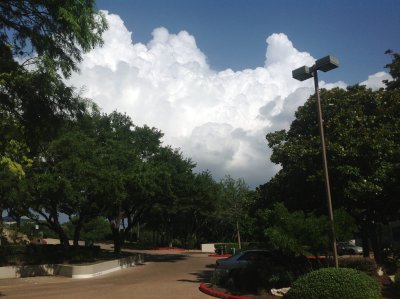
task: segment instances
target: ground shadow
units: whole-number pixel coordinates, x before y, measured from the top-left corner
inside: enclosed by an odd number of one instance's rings
[[[385,286],[382,288],[382,292],[383,298],[388,299],[396,299],[400,298],[400,286],[395,284],[390,284],[392,285]]]
[[[171,263],[184,260],[188,258],[184,255],[178,254],[156,254],[144,253],[144,261],[147,262],[166,262]]]
[[[215,269],[216,268],[216,264],[209,264],[204,267],[209,268]]]
[[[215,266],[212,265],[214,264],[209,264],[211,265],[206,265],[206,268],[210,268],[210,270],[203,270],[198,272],[190,273],[190,275],[193,275],[193,279],[180,279],[176,281],[200,283],[206,283],[210,282],[212,276],[214,271]]]

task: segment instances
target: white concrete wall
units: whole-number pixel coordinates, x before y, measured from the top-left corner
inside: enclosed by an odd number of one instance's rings
[[[86,265],[32,265],[20,266],[0,267],[0,279],[9,278],[26,277],[39,276],[58,275],[73,278],[89,278],[106,274],[125,268],[132,267],[144,262],[142,254],[135,254],[137,255],[124,258]]]
[[[55,244],[60,244],[60,240],[58,239],[47,238],[43,240],[47,241],[46,242],[46,244],[52,244],[57,245]],[[80,240],[79,242],[78,240],[78,244],[81,246],[84,246],[85,245],[85,241]],[[72,245],[73,245],[73,240],[69,240],[69,244]]]
[[[213,243],[209,243],[207,244],[201,244],[201,249],[203,253],[215,253],[215,244]]]

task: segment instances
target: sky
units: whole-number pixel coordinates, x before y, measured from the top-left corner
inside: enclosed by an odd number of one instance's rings
[[[319,75],[320,87],[329,88],[360,84],[376,89],[383,86],[381,80],[391,78],[384,67],[391,59],[383,53],[388,49],[400,51],[400,0],[369,1],[285,0],[277,1],[255,0],[114,0],[97,0],[97,8],[105,13],[109,26],[104,35],[104,46],[85,54],[78,73],[72,75],[68,82],[81,89],[84,96],[91,98],[106,113],[116,110],[130,115],[134,123],[141,126],[145,124],[159,129],[164,133],[163,144],[182,149],[183,155],[197,163],[196,171],[209,170],[217,180],[228,174],[235,178],[242,178],[253,188],[268,181],[279,169],[279,165],[272,164],[269,159],[271,152],[265,139],[267,133],[289,128],[295,112],[314,91],[312,79],[302,82],[292,79],[290,71],[303,65],[312,65],[316,59],[331,54],[340,60],[340,68]]]

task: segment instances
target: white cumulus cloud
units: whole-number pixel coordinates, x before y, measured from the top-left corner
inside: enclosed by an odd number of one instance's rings
[[[84,55],[84,59],[80,65],[81,72],[72,75],[69,82],[78,87],[84,87],[84,95],[94,100],[106,113],[116,110],[127,113],[137,125],[145,124],[156,127],[164,132],[164,143],[181,148],[185,156],[190,157],[196,162],[198,171],[209,169],[217,179],[229,174],[236,178],[243,177],[252,188],[266,182],[279,168],[269,161],[270,151],[265,140],[266,133],[288,127],[293,118],[295,110],[314,92],[312,79],[302,82],[292,79],[291,71],[302,65],[312,65],[315,60],[309,53],[299,52],[284,33],[274,34],[266,39],[266,54],[264,66],[235,72],[230,69],[215,71],[207,63],[206,55],[197,47],[195,38],[185,31],[174,34],[162,27],[154,30],[150,41],[146,44],[136,43],[118,15],[105,12],[110,27],[104,35],[104,46]],[[327,84],[322,81],[321,86],[327,88],[337,86],[344,87],[346,83],[340,82]]]
[[[365,85],[373,90],[378,90],[381,88],[387,87],[386,86],[383,82],[383,80],[387,80],[390,81],[394,79],[388,73],[384,72],[379,72],[369,76],[367,80],[360,83],[360,85]]]

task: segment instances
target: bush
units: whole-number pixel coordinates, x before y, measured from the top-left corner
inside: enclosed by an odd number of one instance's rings
[[[395,274],[400,267],[400,259],[397,257],[393,255],[393,256],[386,257],[383,262],[383,264],[385,271],[388,275],[395,275]]]
[[[337,299],[380,299],[380,289],[378,284],[375,280],[364,273],[353,269],[345,268],[325,268],[309,273],[301,277],[293,283],[290,290],[284,297],[284,299],[318,299],[322,298]]]
[[[377,265],[374,259],[370,258],[352,257],[353,258],[349,258],[339,259],[339,266],[342,268],[349,268],[357,270],[365,273],[369,275],[370,276],[376,276],[377,274]]]
[[[22,264],[55,264],[67,262],[74,263],[91,262],[101,257],[101,251],[99,246],[83,247],[76,248],[72,247],[67,249],[62,247],[61,245],[52,245],[30,244],[28,245],[12,245],[0,246],[0,266]]]
[[[236,290],[253,292],[274,288],[288,287],[296,279],[300,276],[311,271],[311,266],[307,258],[300,256],[287,255],[280,252],[271,252],[271,257],[264,260],[260,260],[255,263],[249,264],[247,267],[231,271],[229,279],[219,280],[219,283],[224,283],[226,287],[232,287]]]

